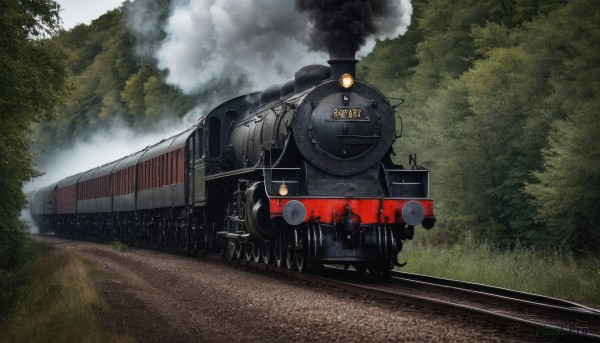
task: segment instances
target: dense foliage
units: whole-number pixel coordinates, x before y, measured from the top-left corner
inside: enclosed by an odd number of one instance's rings
[[[33,162],[33,155],[29,152],[30,142],[27,131],[32,122],[54,118],[56,105],[65,99],[69,88],[66,68],[68,60],[67,55],[60,45],[49,39],[59,28],[58,5],[55,1],[45,0],[31,0],[27,1],[3,0],[0,4],[0,101],[0,324],[4,321],[15,300],[15,295],[26,279],[27,275],[24,271],[24,267],[31,258],[38,253],[39,247],[26,235],[26,228],[19,218],[22,210],[26,205],[26,198],[22,191],[23,184],[38,174]]]
[[[142,130],[146,130],[161,120],[180,118],[194,106],[195,100],[182,94],[172,87],[165,84],[163,72],[158,69],[154,60],[139,56],[135,50],[135,39],[128,31],[125,24],[124,7],[108,12],[97,19],[90,25],[79,25],[67,32],[63,32],[54,40],[73,56],[69,69],[74,88],[72,94],[58,110],[61,115],[54,121],[41,123],[32,127],[36,150],[44,148],[46,153],[71,145],[77,140],[103,128],[115,126],[115,122]]]
[[[24,183],[37,174],[33,164],[33,157],[29,152],[30,141],[25,134],[32,122],[52,118],[55,114],[55,106],[67,96],[67,55],[59,44],[49,39],[59,28],[58,5],[55,1],[45,0],[31,0],[27,1],[3,0],[0,6],[0,64],[2,72],[0,74],[0,279],[1,287],[9,275],[7,271],[19,262],[28,250],[23,247],[27,244],[23,225],[19,220],[20,212],[27,202],[22,190]]]
[[[443,241],[460,241],[466,232],[473,232],[477,237],[502,244],[510,244],[517,241],[544,246],[564,245],[576,249],[597,248],[600,244],[600,192],[599,99],[600,3],[581,0],[560,1],[494,0],[431,0],[414,4],[413,23],[406,36],[393,41],[381,42],[362,65],[363,76],[389,93],[406,99],[408,104],[401,110],[407,133],[395,148],[403,156],[413,151],[419,151],[422,164],[433,170],[433,196],[437,199],[439,222],[437,239]]]

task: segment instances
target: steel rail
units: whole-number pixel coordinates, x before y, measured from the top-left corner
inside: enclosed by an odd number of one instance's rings
[[[479,300],[485,302],[490,302],[497,303],[547,315],[551,315],[557,317],[577,318],[581,320],[594,320],[600,322],[600,313],[593,311],[589,311],[588,307],[566,306],[555,305],[541,302],[534,293],[532,298],[538,300],[534,301],[520,298],[463,288],[407,279],[392,277],[392,280],[398,281],[402,284],[420,288],[421,289],[428,289],[432,291],[441,291],[458,295],[468,296],[470,300]]]
[[[414,282],[424,286],[441,287],[445,289],[452,290],[469,291],[473,294],[480,294],[508,302],[523,304],[524,306],[541,307],[548,310],[562,311],[574,314],[582,314],[588,316],[600,318],[600,310],[567,300],[504,288],[477,283],[411,273],[401,272],[391,272],[391,277],[396,280],[400,280],[404,282]]]

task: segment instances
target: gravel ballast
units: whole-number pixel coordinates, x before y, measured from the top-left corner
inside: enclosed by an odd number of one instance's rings
[[[100,314],[106,330],[130,334],[141,342],[238,342],[242,341],[279,342],[301,341],[322,342],[397,342],[404,341],[427,342],[462,342],[515,340],[506,331],[481,322],[419,307],[385,301],[318,285],[307,284],[281,276],[277,277],[217,262],[140,249],[130,249],[121,253],[108,245],[44,237],[43,239],[58,249],[75,254],[94,263],[96,267],[108,273],[94,279],[110,306]]]

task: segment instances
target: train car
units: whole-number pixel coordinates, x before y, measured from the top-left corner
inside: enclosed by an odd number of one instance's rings
[[[77,211],[78,181],[84,173],[80,173],[62,180],[57,183],[53,190],[52,196],[55,200],[56,207],[55,212],[55,233],[59,235],[62,234],[76,234],[80,228],[78,224]],[[50,191],[50,189],[47,194],[47,198]],[[46,209],[46,215],[48,212]]]
[[[191,228],[188,224],[188,213],[187,208],[189,187],[185,187],[189,176],[187,172],[186,163],[190,151],[189,142],[193,138],[196,128],[195,126],[179,134],[164,140],[155,145],[148,148],[141,156],[137,163],[138,175],[136,207],[139,217],[139,223],[138,238],[162,245],[167,244],[180,244],[184,249],[189,244],[194,244],[194,240],[191,236]]]
[[[96,237],[114,237],[113,218],[113,170],[117,164],[125,158],[111,162],[83,173],[77,183],[77,199],[76,197],[78,224],[81,230],[86,230],[83,228],[90,228],[84,234]]]
[[[59,182],[56,194],[66,193],[74,184],[79,188],[77,213],[70,211],[57,211],[57,222],[67,222],[84,228],[86,235],[111,231],[114,239],[144,242],[191,251],[213,250],[232,258],[242,258],[302,271],[329,263],[352,265],[359,271],[384,274],[394,266],[404,241],[412,239],[417,225],[430,229],[435,223],[433,201],[429,196],[429,171],[417,164],[415,155],[410,156],[408,167],[394,164],[392,144],[397,140],[395,107],[375,88],[355,78],[355,60],[329,60],[330,66],[314,65],[301,68],[292,79],[259,92],[237,97],[221,104],[200,119],[196,126],[134,154],[104,166]]]
[[[139,179],[137,166],[140,159],[146,152],[148,147],[123,159],[116,164],[112,174],[113,181],[113,200],[114,230],[115,236],[129,241],[135,241],[137,237],[135,232],[137,219],[136,204],[136,190]]]

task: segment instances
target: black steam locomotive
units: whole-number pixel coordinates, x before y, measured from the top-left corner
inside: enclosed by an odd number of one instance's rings
[[[312,65],[300,69],[293,79],[260,92],[242,96],[223,103],[199,120],[196,126],[129,156],[60,181],[31,195],[31,214],[42,230],[61,236],[79,236],[157,244],[163,247],[193,251],[215,250],[230,258],[245,259],[303,271],[329,263],[352,265],[358,270],[379,274],[394,268],[403,240],[412,239],[415,225],[432,228],[435,222],[433,202],[429,197],[429,172],[412,161],[410,168],[395,165],[390,158],[392,143],[397,139],[394,108],[385,96],[372,87],[355,79],[355,60],[330,60],[330,66]]]

